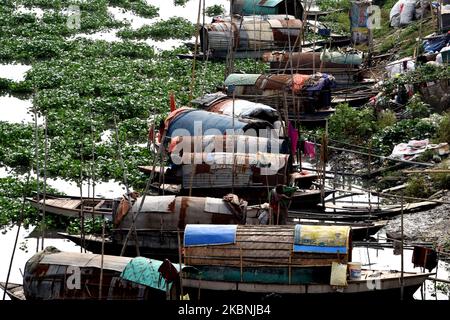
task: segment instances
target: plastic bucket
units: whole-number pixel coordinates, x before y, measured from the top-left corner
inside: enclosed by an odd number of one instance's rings
[[[349,279],[352,280],[357,280],[361,279],[361,263],[359,262],[350,262],[348,263],[349,273]]]

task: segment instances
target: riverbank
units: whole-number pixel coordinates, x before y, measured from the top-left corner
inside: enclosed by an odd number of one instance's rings
[[[443,204],[432,209],[408,214],[404,216],[404,235],[406,240],[425,242],[432,242],[437,247],[441,247],[447,250],[450,248],[450,204]],[[399,216],[389,221],[389,222],[385,229],[388,236],[394,238],[400,238],[401,231],[401,217]],[[442,200],[450,202],[450,195],[447,190],[447,195],[442,198]]]

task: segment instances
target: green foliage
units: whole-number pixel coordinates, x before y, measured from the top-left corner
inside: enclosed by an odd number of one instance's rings
[[[441,120],[438,125],[437,133],[436,138],[437,142],[445,142],[450,143],[450,112],[445,112]]]
[[[450,190],[450,173],[434,173],[436,174],[431,174],[431,178],[433,182],[437,189],[443,189]],[[438,166],[438,169],[449,170],[450,168],[450,160],[447,160],[443,162]]]
[[[33,191],[37,190],[37,183],[35,179],[30,179],[28,185],[25,179],[12,176],[0,178],[0,228],[10,224],[19,222],[22,216],[22,210],[23,196],[29,197],[32,196]],[[42,220],[37,210],[32,207],[27,203],[25,202],[23,214],[23,224],[27,229],[30,225],[34,225]],[[46,218],[46,224],[51,225],[56,225],[58,220],[50,216]],[[47,192],[57,194],[58,192],[54,189],[48,186],[46,187]],[[43,182],[40,180],[40,190],[43,190]]]
[[[113,6],[117,6],[125,9],[130,10],[136,14],[146,18],[153,18],[158,16],[159,8],[155,7],[151,5],[147,4],[145,0],[108,0],[109,4]]]
[[[430,115],[430,108],[429,104],[423,102],[419,94],[414,94],[414,96],[410,99],[406,105],[406,110],[409,115],[413,118],[422,118],[426,117]]]
[[[77,234],[75,235],[81,234],[82,231],[87,234],[94,234],[101,235],[103,227],[103,221],[105,224],[105,231],[106,235],[111,229],[112,225],[111,221],[105,219],[104,222],[100,217],[92,219],[93,218],[85,218],[83,225],[83,231],[82,229],[82,224],[80,219],[74,219],[70,221],[68,226],[66,230],[68,234]]]
[[[352,143],[364,143],[376,132],[376,125],[374,112],[371,108],[357,109],[352,108],[346,104],[341,104],[337,106],[335,114],[330,117],[329,124],[329,135],[331,139]]]
[[[399,85],[412,84],[418,84],[440,80],[446,79],[450,79],[450,68],[443,66],[438,66],[429,64],[425,64],[416,68],[416,69],[400,75],[396,77],[390,78],[383,82],[382,88],[385,93],[388,94],[392,93]]]
[[[177,39],[186,40],[191,38],[195,33],[195,26],[191,22],[186,19],[179,17],[172,17],[167,20],[159,21],[151,25],[146,25],[136,30],[130,29],[130,28],[122,30],[117,33],[121,38],[128,39],[142,39],[151,38],[155,40],[160,41],[168,39]]]
[[[224,14],[225,13],[225,9],[223,5],[214,5],[206,7],[205,12],[206,16],[211,17],[219,16]]]
[[[190,0],[174,0],[174,5],[177,6],[182,6],[184,7],[187,3]]]
[[[382,110],[378,115],[378,121],[377,119],[378,127],[381,129],[394,125],[397,120],[395,112],[392,111],[392,110],[386,109],[388,110]]]
[[[145,44],[128,41],[108,43],[104,41],[83,39],[69,40],[72,35],[59,15],[47,15],[45,25],[33,15],[13,13],[13,4],[5,1],[0,8],[0,60],[29,62],[33,67],[27,73],[24,81],[16,82],[0,78],[0,90],[7,93],[33,93],[32,102],[40,114],[47,116],[48,130],[48,145],[47,178],[60,178],[78,183],[94,176],[97,181],[123,181],[124,171],[131,187],[137,190],[145,188],[146,176],[138,170],[138,165],[146,165],[152,161],[152,156],[145,144],[147,137],[147,120],[150,115],[162,118],[169,112],[169,92],[175,92],[177,106],[188,105],[192,78],[192,61],[179,59],[176,54],[188,52],[186,47],[155,53],[152,47]],[[29,124],[13,124],[0,122],[0,165],[10,167],[14,173],[22,173],[36,167],[34,126]],[[109,17],[106,10],[108,3],[135,10],[141,1],[112,1],[95,0],[79,4],[91,22],[81,26],[83,32],[96,31],[115,25],[124,25]],[[206,65],[201,61],[197,61],[196,77],[192,95],[196,97],[202,94],[215,91],[216,86],[222,84],[225,67],[223,62],[209,61]],[[16,193],[7,197],[0,196],[0,225],[17,220],[21,202],[21,194]],[[268,65],[252,60],[240,60],[235,62],[235,70],[239,72],[256,73],[267,71]],[[64,8],[70,1],[22,1],[22,3],[43,8]],[[38,129],[39,156],[38,163],[41,170],[44,165],[44,129],[42,125]],[[101,141],[102,132],[114,129],[114,117],[116,116],[121,154],[114,134],[110,141]],[[35,211],[28,214],[26,224],[39,224],[40,218]],[[182,33],[180,26],[176,25],[180,30],[160,30],[157,37],[162,38],[164,33]],[[46,225],[57,224],[50,215],[46,219]],[[121,166],[120,155],[125,162],[125,167]],[[21,183],[22,179],[12,178]]]
[[[26,125],[3,122],[0,122],[0,165],[3,166],[27,168],[30,168],[33,160],[33,153],[31,141],[33,140],[33,127],[30,125]]]
[[[412,139],[416,139],[419,140],[433,137],[437,128],[430,122],[420,119],[408,119],[399,121],[392,126],[386,127],[373,136],[373,145],[378,149],[382,150],[383,154],[390,154],[394,146],[399,143],[406,142]]]
[[[432,195],[433,192],[428,181],[427,181],[423,175],[417,174],[418,175],[414,175],[410,176],[407,182],[407,185],[405,189],[405,195],[409,197],[426,198]]]
[[[322,11],[334,10],[339,9],[349,10],[351,7],[351,1],[349,0],[317,0],[316,3]]]

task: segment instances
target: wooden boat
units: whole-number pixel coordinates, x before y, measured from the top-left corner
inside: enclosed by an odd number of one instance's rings
[[[402,211],[406,213],[421,210],[428,209],[438,205],[439,203],[435,201],[421,201],[423,202],[409,203],[404,203],[403,208],[400,204],[390,205],[382,205],[379,207],[374,204],[370,206],[371,205],[367,205],[361,206],[356,204],[342,203],[338,202],[335,204],[329,202],[325,203],[325,208],[328,209],[335,210],[338,212],[343,212],[346,214],[368,214],[372,211],[373,212],[377,212],[382,211],[387,213],[398,214]]]
[[[158,281],[160,275],[159,267],[163,268],[162,261],[143,258],[145,270],[141,269],[142,275],[145,271],[151,275],[144,281],[143,277],[130,279],[129,273],[127,277],[126,271],[134,258],[107,255],[103,255],[103,264],[101,255],[90,254],[86,253],[62,252],[53,247],[48,247],[43,251],[39,252],[29,259],[25,266],[23,286],[23,293],[27,300],[139,300],[166,300],[167,296],[176,300],[179,280],[171,284],[162,279]],[[100,274],[103,268],[103,279],[100,283]],[[100,285],[102,288],[100,296]]]
[[[183,257],[186,264],[196,268],[195,274],[188,271],[183,274],[183,285],[193,298],[203,292],[202,299],[222,299],[226,296],[237,298],[256,297],[263,298],[274,293],[294,299],[304,298],[308,299],[323,298],[353,298],[353,296],[372,296],[381,298],[390,297],[396,293],[400,299],[400,272],[364,270],[361,279],[357,280],[345,280],[337,288],[330,285],[335,277],[331,265],[335,263],[346,264],[350,262],[352,253],[350,227],[346,226],[235,226],[235,230],[223,230],[221,225],[215,231],[213,226],[199,226],[187,225],[184,235]],[[404,280],[405,297],[410,297],[422,284],[429,275],[421,273],[405,273]]]
[[[340,299],[365,299],[370,298],[385,299],[400,298],[400,271],[388,271],[362,270],[361,280],[347,280],[347,286],[337,288],[329,285],[329,274],[319,282],[293,283],[274,283],[260,276],[251,281],[244,279],[225,281],[211,278],[221,272],[221,267],[213,268],[211,273],[199,273],[197,268],[183,264],[182,280],[183,294],[189,294],[190,299],[205,301],[226,301],[245,298],[268,300],[274,296],[281,296],[285,299],[321,299],[327,298]],[[29,259],[25,266],[24,285],[11,284],[11,291],[15,290],[13,297],[23,300],[99,300],[100,285],[101,255],[66,252],[61,252],[55,248],[49,247],[38,253]],[[176,300],[180,297],[179,265],[141,257],[135,258],[103,255],[103,275],[101,300]],[[404,272],[404,298],[411,298],[413,294],[431,274]],[[232,274],[222,275],[217,278],[223,278]],[[141,276],[145,273],[149,273],[150,277]],[[136,273],[136,266],[142,271]],[[165,283],[168,278],[172,280]]]
[[[362,241],[375,234],[387,224],[387,221],[377,221],[369,223],[335,223],[304,221],[303,220],[297,223],[308,225],[339,225],[350,226],[353,240],[356,241]],[[84,238],[80,235],[76,235],[60,232],[59,235],[71,241],[85,249],[91,252],[101,254],[102,238],[96,235],[86,235]],[[157,247],[150,250],[144,247],[139,249],[142,256],[153,257],[159,259],[163,259],[167,258],[176,262],[178,261],[178,253],[175,249],[169,250],[157,250]],[[104,243],[104,253],[110,255],[120,255],[122,249],[123,243],[114,241],[111,236],[107,236]],[[127,256],[134,256],[136,253],[136,249],[133,241],[132,240],[126,248],[124,255]],[[165,234],[161,233],[160,234],[163,240],[165,238]],[[177,245],[177,243],[174,239],[173,246]],[[296,222],[291,221],[290,224],[296,224]]]
[[[232,297],[237,300],[245,299],[250,297],[260,300],[268,300],[280,298],[284,301],[315,300],[323,301],[325,299],[355,301],[368,301],[368,299],[381,300],[385,301],[400,300],[401,288],[400,282],[401,276],[401,271],[391,271],[361,270],[361,280],[348,280],[345,288],[338,289],[328,284],[319,284],[315,283],[307,284],[272,284],[252,282],[206,280],[187,275],[183,279],[183,288],[193,299],[200,297],[200,301],[224,301]],[[420,288],[431,273],[424,273],[404,272],[404,299],[412,300],[415,292]]]
[[[323,211],[289,210],[289,216],[293,218],[304,219],[310,219],[324,221],[356,222],[362,222],[375,221],[392,218],[400,213],[395,212],[380,210],[375,210],[371,212],[366,212],[361,211],[357,212],[353,211],[327,212]]]
[[[388,221],[386,220],[359,223],[343,222],[332,222],[316,221],[300,219],[300,221],[293,221],[289,223],[293,224],[297,224],[297,223],[305,225],[323,225],[334,226],[332,225],[348,226],[351,228],[352,240],[355,241],[360,241],[368,239],[371,236],[375,234],[387,225]]]
[[[322,198],[321,194],[321,190],[314,190],[306,189],[297,191],[293,194],[291,198],[291,202],[289,208],[292,209],[301,209],[316,208],[320,203]],[[324,190],[324,199],[335,191],[328,190]]]
[[[68,196],[55,195],[47,194],[45,198],[45,209],[46,213],[69,217],[80,217],[82,210],[85,216],[105,216],[106,219],[111,219],[114,202],[115,200],[111,199],[95,198],[84,198]],[[39,210],[44,210],[44,204],[43,193],[38,196],[36,195],[31,198],[26,198],[27,201],[34,207]]]
[[[10,283],[9,282],[7,286],[5,282],[0,282],[0,288],[4,290],[10,298],[12,300],[25,300],[25,297],[23,291],[23,284]]]

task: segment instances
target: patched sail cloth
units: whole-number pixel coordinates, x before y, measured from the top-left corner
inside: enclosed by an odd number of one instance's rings
[[[325,253],[334,253],[347,254],[349,245],[350,226],[327,226],[305,225],[296,225],[295,227],[293,251],[296,252]]]

